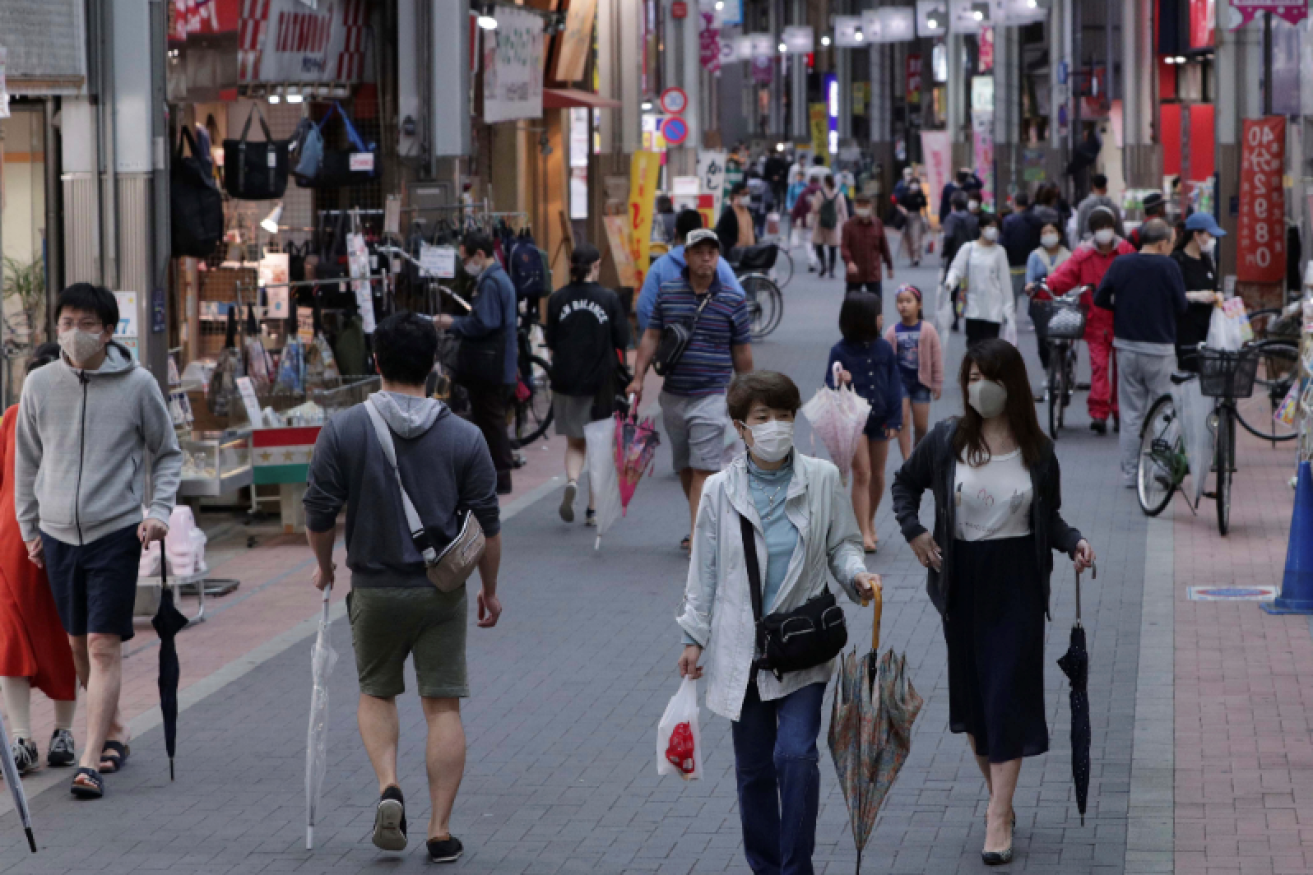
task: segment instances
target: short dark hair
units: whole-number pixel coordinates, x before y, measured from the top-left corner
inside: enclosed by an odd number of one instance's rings
[[[470,231],[463,236],[461,244],[465,251],[466,255],[471,255],[477,252],[481,252],[490,258],[495,256],[495,245],[491,236],[481,231]]]
[[[53,342],[47,342],[39,345],[34,351],[26,366],[26,373],[30,374],[41,367],[59,360],[61,353],[59,345]]]
[[[1095,231],[1107,228],[1115,228],[1115,217],[1111,210],[1104,207],[1100,207],[1093,210],[1088,218],[1087,223],[1091,231]]]
[[[738,182],[733,185],[730,190],[730,198],[747,192],[747,185],[743,182]]]
[[[54,311],[54,319],[58,322],[63,308],[95,313],[105,327],[117,329],[120,316],[117,299],[113,293],[104,287],[85,282],[79,282],[71,285],[62,290],[56,300]]]
[[[795,414],[802,406],[801,394],[796,384],[787,375],[772,371],[755,371],[738,375],[731,382],[726,395],[727,406],[731,419],[740,422],[746,421],[754,404],[761,403],[773,410],[786,410]]]
[[[410,386],[423,385],[432,369],[438,349],[438,335],[431,319],[404,309],[386,318],[377,325],[373,337],[375,358],[380,375],[389,382]]]
[[[686,238],[688,234],[703,227],[703,219],[701,213],[694,209],[684,209],[677,214],[675,222],[675,236],[678,241]]]
[[[1106,189],[1108,184],[1108,180],[1105,174],[1098,173],[1091,176],[1091,185],[1093,189]]]
[[[839,322],[840,332],[845,340],[852,343],[869,343],[879,337],[878,319],[881,314],[881,296],[866,292],[853,292],[845,295],[840,311]]]
[[[1030,202],[1028,195],[1023,191],[1018,193],[1013,197],[1014,204],[1016,208],[1024,208],[1028,206]]]
[[[1000,226],[1000,220],[996,213],[982,213],[979,218],[978,225],[981,230],[987,227],[996,227]]]
[[[956,173],[956,179],[959,184],[964,184],[970,179],[970,172],[965,169],[959,169]]]
[[[968,195],[963,191],[957,191],[951,196],[950,201],[952,209],[966,210],[968,206]]]

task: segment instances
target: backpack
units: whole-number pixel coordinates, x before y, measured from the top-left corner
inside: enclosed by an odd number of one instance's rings
[[[509,256],[509,270],[510,278],[516,290],[518,300],[538,298],[545,294],[544,270],[541,255],[532,237],[526,233],[519,237]]]
[[[819,228],[826,230],[832,230],[836,228],[838,224],[837,208],[835,202],[839,195],[836,194],[834,198],[828,198],[822,195],[822,203],[819,209]]]

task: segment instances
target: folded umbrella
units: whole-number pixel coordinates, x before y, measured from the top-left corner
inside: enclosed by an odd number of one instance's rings
[[[819,436],[833,462],[839,469],[845,483],[847,483],[855,452],[870,413],[870,404],[851,388],[843,386],[839,380],[840,364],[836,362],[833,367],[835,388],[821,387],[802,408],[802,413],[812,425],[815,435]]]
[[[168,556],[161,556],[161,573],[162,589],[160,605],[151,622],[160,640],[158,689],[159,687],[164,736],[170,768],[170,781],[174,780],[174,764],[176,745],[180,665],[176,648],[176,634],[188,626],[188,620],[175,606],[173,593],[167,580]]]
[[[9,742],[10,737],[2,715],[0,715],[0,771],[10,788],[15,808],[23,825],[32,853],[36,853],[37,849],[32,828],[30,812],[25,792],[13,758],[12,749]]]
[[[622,501],[622,516],[626,512],[638,483],[651,466],[660,440],[652,417],[646,417],[640,422],[637,417],[637,412],[633,411],[629,417],[618,413],[615,417],[615,461]],[[633,401],[632,395],[629,402],[632,409]]]
[[[1080,814],[1082,827],[1085,822],[1090,772],[1091,727],[1088,688],[1089,657],[1087,648],[1085,631],[1081,623],[1080,576],[1079,571],[1076,576],[1076,619],[1072,629],[1068,651],[1058,661],[1059,666],[1069,679],[1071,686],[1069,697],[1071,710],[1072,769],[1078,810]],[[1093,572],[1093,577],[1097,580],[1097,567]]]
[[[328,682],[338,655],[328,639],[331,586],[323,589],[322,612],[317,637],[312,650],[312,696],[307,741],[306,783],[307,821],[306,849],[313,849],[313,835],[319,799],[326,770],[328,723]]]

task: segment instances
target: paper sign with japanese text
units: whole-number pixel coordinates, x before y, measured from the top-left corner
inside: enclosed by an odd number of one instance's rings
[[[1240,282],[1275,283],[1283,281],[1286,273],[1285,236],[1285,211],[1283,181],[1285,158],[1285,117],[1272,116],[1264,118],[1243,120],[1243,141],[1241,151],[1241,182],[1237,248],[1237,278]]]
[[[656,152],[641,150],[634,153],[631,164],[630,191],[628,209],[630,249],[636,280],[636,287],[641,285],[650,264],[650,247],[654,210],[662,157]]]

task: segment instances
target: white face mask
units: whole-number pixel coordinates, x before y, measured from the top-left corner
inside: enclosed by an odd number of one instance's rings
[[[855,207],[855,215],[863,218],[871,216],[871,209],[867,207]]]
[[[481,263],[472,260],[463,262],[463,267],[466,273],[473,277],[477,277],[482,271],[484,267]]]
[[[1046,248],[1053,248],[1057,247],[1060,241],[1059,235],[1055,234],[1046,234],[1041,236],[1041,244]]]
[[[1096,243],[1101,246],[1106,246],[1112,243],[1115,235],[1114,229],[1105,228],[1099,230],[1094,233],[1093,238]]]
[[[1199,244],[1201,252],[1208,254],[1210,254],[1216,249],[1217,239],[1207,234],[1204,239]]]
[[[102,334],[92,333],[75,328],[58,334],[58,342],[61,349],[71,362],[75,364],[85,363],[101,352],[106,347]]]
[[[968,403],[983,419],[991,419],[1001,414],[1006,407],[1007,391],[1002,385],[994,381],[982,379],[969,385],[968,392]]]
[[[974,213],[979,211],[980,207],[980,201],[970,201],[968,205],[969,211]]]
[[[793,449],[794,423],[789,421],[773,420],[767,422],[743,427],[752,435],[751,453],[760,460],[767,463],[777,462],[785,458]]]
[[[989,242],[993,243],[998,239],[999,233],[998,228],[990,226],[982,230],[981,234],[982,238]]]

